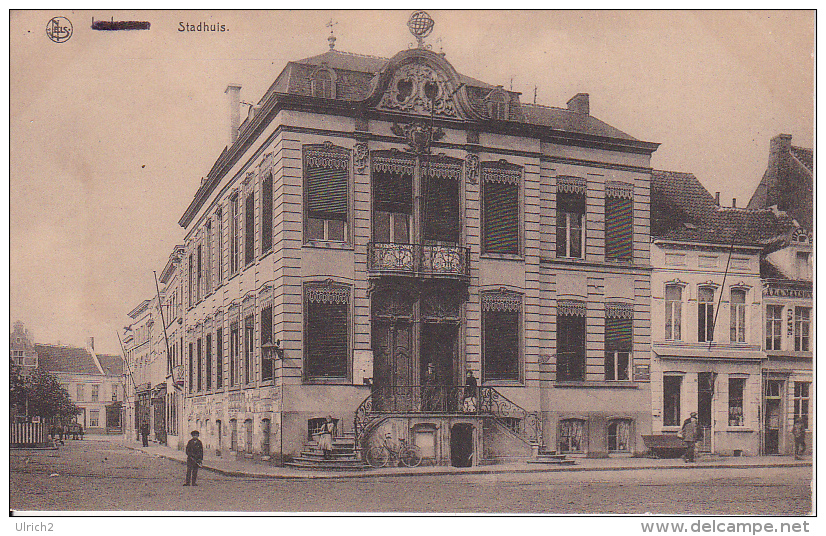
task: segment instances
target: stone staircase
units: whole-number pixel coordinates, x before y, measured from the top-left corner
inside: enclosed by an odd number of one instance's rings
[[[325,459],[322,451],[315,440],[305,442],[305,446],[300,455],[284,465],[299,469],[307,469],[325,471],[358,471],[368,469],[369,465],[358,457],[355,451],[355,438],[351,431],[339,437],[335,437],[333,441],[333,448],[330,458]]]
[[[565,466],[574,465],[575,461],[571,459],[566,459],[565,454],[559,454],[555,451],[544,450],[540,449],[537,457],[529,459],[527,463],[536,464],[552,465]]]

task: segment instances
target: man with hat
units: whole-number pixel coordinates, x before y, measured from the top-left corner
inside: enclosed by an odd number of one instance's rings
[[[468,369],[466,372],[466,377],[463,398],[463,411],[466,413],[474,413],[477,411],[478,397],[478,384],[472,370]]]
[[[185,486],[189,486],[191,482],[191,486],[197,486],[196,480],[199,467],[202,465],[203,457],[203,445],[199,438],[199,431],[195,430],[190,433],[192,437],[186,445],[187,463],[187,469]]]
[[[695,443],[697,439],[697,422],[698,414],[695,412],[691,412],[690,417],[684,421],[679,435],[686,444],[686,450],[683,458],[686,463],[691,463],[695,462]]]

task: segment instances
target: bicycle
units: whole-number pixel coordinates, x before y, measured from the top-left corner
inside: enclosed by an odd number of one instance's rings
[[[405,466],[410,467],[416,467],[421,464],[422,458],[420,449],[415,445],[408,444],[407,440],[400,438],[399,440],[400,444],[398,448],[392,443],[390,434],[387,434],[381,445],[371,447],[367,452],[367,461],[373,467],[377,468],[386,467],[391,458],[398,460]]]

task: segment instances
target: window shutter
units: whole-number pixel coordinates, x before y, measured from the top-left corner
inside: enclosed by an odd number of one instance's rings
[[[484,184],[484,234],[485,252],[492,253],[519,254],[519,221],[518,184],[487,181]]]
[[[458,243],[460,227],[459,220],[459,183],[456,179],[431,177],[425,181],[424,240],[442,241]]]
[[[262,253],[268,251],[272,248],[273,230],[273,179],[271,173],[267,175],[262,184]]]
[[[313,334],[306,339],[308,350],[307,374],[311,377],[347,377],[347,304],[333,303],[317,303],[309,302],[308,307],[308,334]]]
[[[255,255],[254,246],[255,241],[254,222],[254,194],[252,191],[247,197],[245,203],[245,256],[245,265],[251,263],[254,259]]]
[[[373,181],[374,185],[374,211],[412,214],[412,174],[380,171],[374,173]]]
[[[307,180],[308,212],[309,217],[321,219],[346,220],[348,201],[348,172],[347,168],[329,167],[319,167],[307,165],[305,171]]]
[[[605,336],[605,349],[609,351],[631,351],[632,347],[632,319],[628,318],[618,318],[606,317]]]
[[[606,213],[605,218],[605,254],[608,258],[624,260],[631,260],[633,251],[633,201],[627,198],[613,197],[606,197],[605,204]]]

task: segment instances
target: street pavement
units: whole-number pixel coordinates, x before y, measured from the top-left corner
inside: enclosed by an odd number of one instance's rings
[[[272,468],[274,472],[253,471],[264,464],[225,461],[224,470],[199,472],[199,487],[182,487],[186,467],[170,455],[177,451],[163,447],[140,448],[135,442],[107,441],[69,441],[57,451],[12,450],[10,461],[10,508],[16,511],[109,511],[329,512],[393,512],[524,513],[705,514],[804,515],[812,512],[812,466],[793,462],[790,458],[747,458],[714,460],[689,467],[673,461],[627,459],[623,462],[580,459],[573,470],[555,470],[523,464],[466,469],[432,468],[401,472],[368,472],[351,475],[323,475]]]

